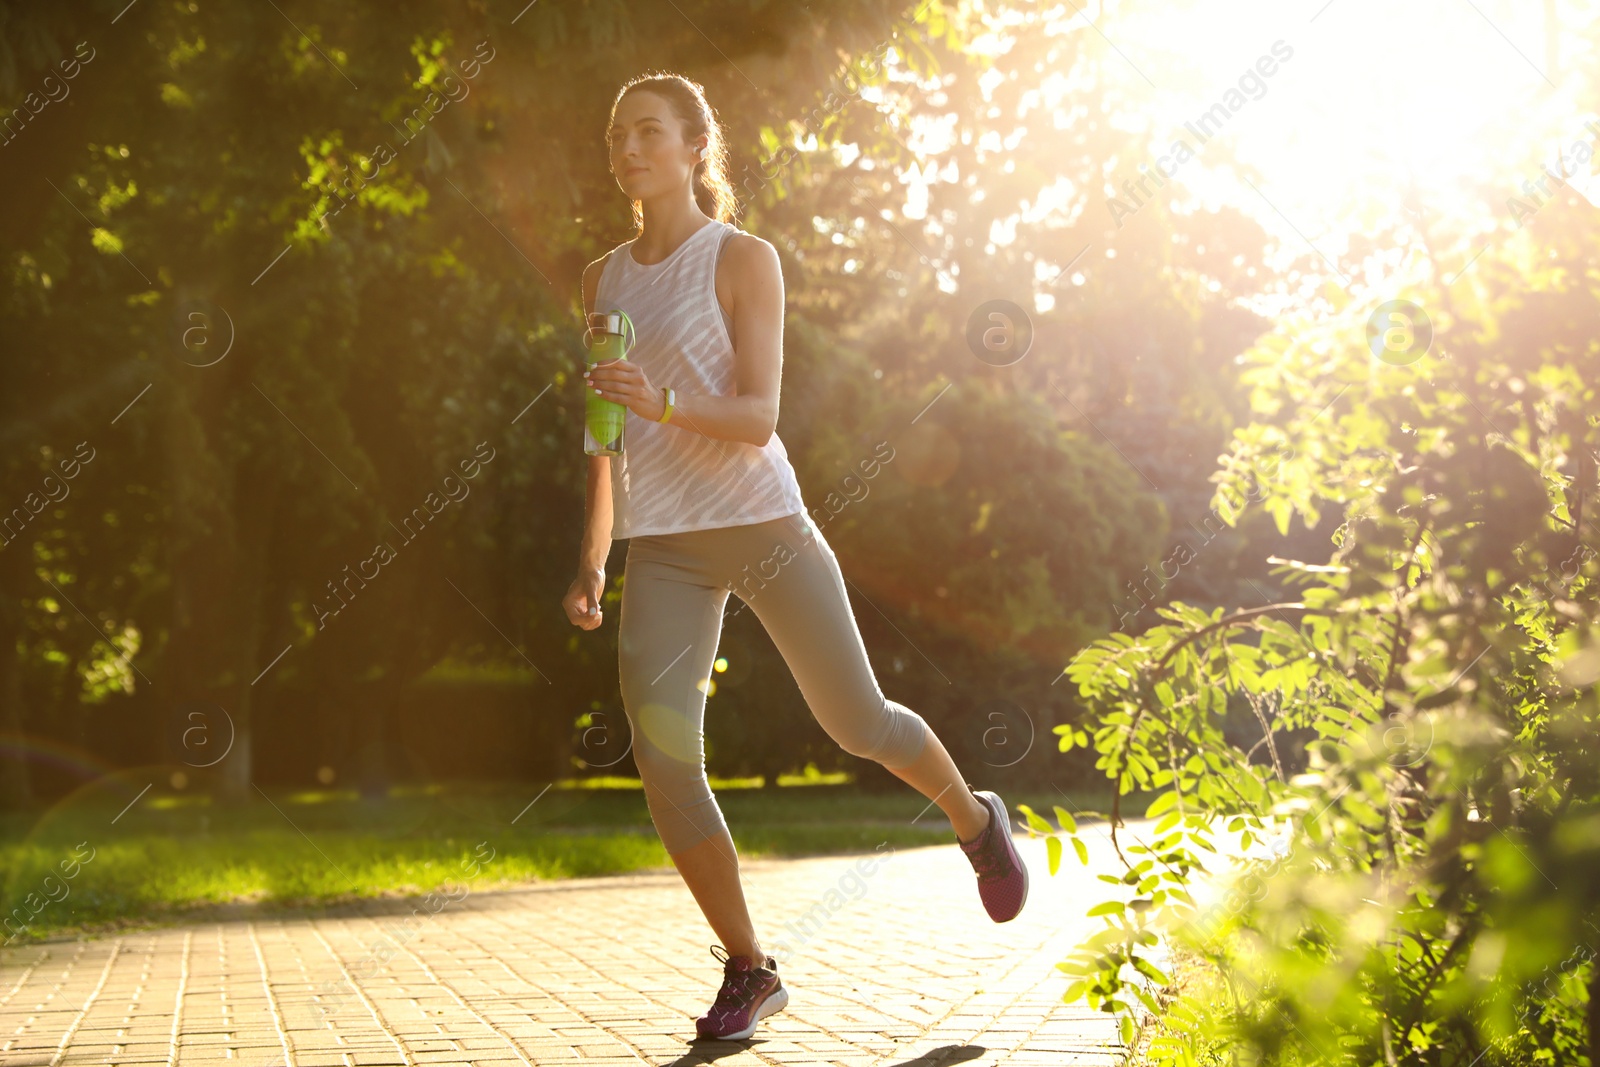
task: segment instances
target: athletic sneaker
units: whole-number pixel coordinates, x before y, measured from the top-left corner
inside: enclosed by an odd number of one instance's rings
[[[724,980],[712,1008],[696,1022],[698,1037],[740,1041],[753,1036],[758,1020],[781,1010],[788,1002],[788,993],[777,973],[777,961],[769,954],[763,966],[756,966],[748,955],[729,956],[723,945],[712,945],[711,954],[724,964]]]
[[[976,872],[979,892],[985,909],[993,920],[998,923],[1010,921],[1019,914],[1027,898],[1028,884],[1027,870],[1012,840],[1007,810],[1001,798],[991,790],[973,791],[973,795],[991,810],[991,820],[980,835],[971,842],[959,843]]]

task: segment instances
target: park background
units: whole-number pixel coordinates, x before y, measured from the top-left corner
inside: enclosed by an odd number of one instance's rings
[[[1305,576],[1344,572],[1382,634],[1382,584],[1426,500],[1444,525],[1429,571],[1467,599],[1431,587],[1411,644],[1389,655],[1446,676],[1561,645],[1566,685],[1592,704],[1593,555],[1584,506],[1596,483],[1594,148],[1600,30],[1584,4],[1425,3],[1376,16],[1372,3],[1243,4],[1219,21],[1194,4],[580,3],[238,5],[120,2],[0,6],[0,239],[6,275],[0,321],[0,788],[9,908],[91,820],[106,881],[29,930],[138,919],[197,901],[330,899],[351,890],[304,843],[353,871],[358,893],[425,888],[484,824],[525,833],[519,878],[610,872],[663,861],[632,775],[617,684],[615,630],[625,541],[613,547],[603,628],[578,632],[561,611],[583,524],[581,271],[632,233],[631,210],[607,172],[604,126],[618,86],[650,68],[699,80],[727,130],[740,225],[777,248],[787,288],[781,436],[814,517],[837,552],[883,690],[929,719],[972,782],[1037,807],[1096,812],[1171,782],[1099,745],[1136,732],[1072,666],[1087,648],[1125,648],[1183,603],[1191,631],[1228,611],[1297,618]],[[890,824],[908,843],[947,839],[898,778],[838,750],[817,725],[757,620],[731,599],[706,719],[707,765],[742,848],[779,853],[870,846]],[[1264,719],[1258,693],[1312,691],[1320,678],[1246,675],[1230,666],[1215,683],[1213,773],[1295,782],[1323,730],[1313,716]],[[1378,763],[1406,775],[1436,748],[1434,700],[1381,699],[1368,718],[1405,739]],[[1488,656],[1471,634],[1504,633],[1511,589],[1548,614],[1536,636]],[[1555,740],[1522,732],[1575,760],[1596,746],[1587,725]],[[1389,301],[1426,313],[1389,349]],[[350,579],[384,541],[394,550],[372,578]]]

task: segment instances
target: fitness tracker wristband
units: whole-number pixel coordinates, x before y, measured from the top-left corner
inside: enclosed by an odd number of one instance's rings
[[[675,402],[675,397],[674,390],[670,387],[664,387],[664,410],[663,415],[656,421],[665,423],[669,420],[673,410]]]

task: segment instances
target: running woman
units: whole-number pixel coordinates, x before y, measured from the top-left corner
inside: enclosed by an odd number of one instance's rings
[[[614,179],[632,203],[637,235],[584,270],[584,312],[622,308],[636,329],[629,357],[597,364],[585,374],[587,387],[627,408],[623,454],[589,457],[585,526],[577,575],[562,602],[572,624],[589,631],[601,626],[606,563],[614,536],[627,539],[619,635],[620,687],[649,811],[664,846],[721,942],[710,949],[725,971],[715,1003],[697,1022],[698,1037],[740,1040],[753,1036],[757,1021],[788,1004],[776,959],[763,951],[746,905],[735,846],[705,775],[702,729],[707,687],[730,592],[750,606],[781,653],[818,723],[848,753],[879,762],[942,808],[975,872],[981,901],[994,922],[1013,920],[1026,899],[1028,881],[1001,797],[966,783],[941,742],[918,714],[884,696],[871,669],[834,552],[807,515],[792,466],[778,436],[784,285],[777,253],[769,242],[736,228],[723,132],[699,85],[676,74],[643,75],[625,84],[614,101],[607,140]]]

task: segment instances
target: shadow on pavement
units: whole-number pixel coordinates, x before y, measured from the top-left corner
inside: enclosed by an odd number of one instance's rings
[[[697,1065],[714,1063],[720,1059],[746,1051],[759,1052],[761,1041],[757,1039],[741,1041],[702,1040],[695,1042],[693,1050],[672,1061],[664,1067],[693,1067]],[[981,1045],[944,1045],[911,1059],[885,1065],[885,1067],[943,1067],[979,1058],[991,1050]]]

